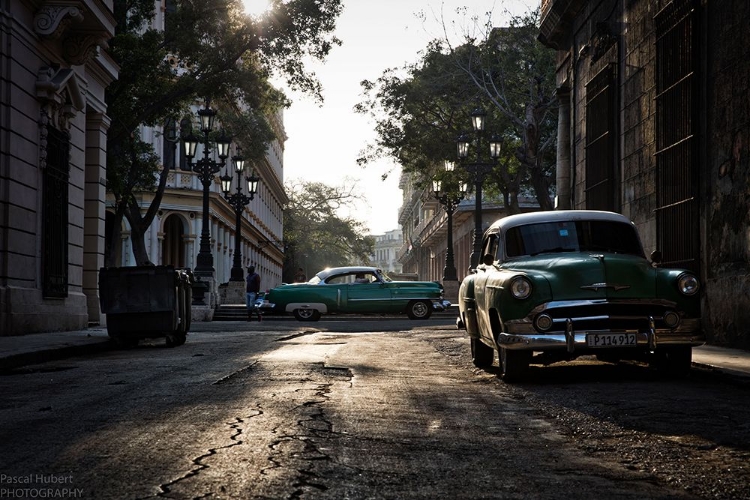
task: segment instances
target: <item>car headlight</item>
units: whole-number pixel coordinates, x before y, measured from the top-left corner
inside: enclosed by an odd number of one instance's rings
[[[684,273],[678,277],[678,288],[681,293],[685,295],[691,296],[697,293],[700,287],[698,279],[693,275],[689,273]]]
[[[512,295],[516,298],[521,300],[528,298],[531,294],[532,290],[532,286],[529,280],[524,277],[519,276],[512,279],[509,287]]]

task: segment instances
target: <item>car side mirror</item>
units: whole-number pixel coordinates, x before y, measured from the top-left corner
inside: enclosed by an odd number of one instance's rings
[[[662,262],[663,257],[661,251],[657,250],[656,250],[651,253],[650,257],[652,262],[656,264],[658,264]]]
[[[489,254],[485,254],[482,259],[482,263],[486,265],[492,265],[494,261],[494,257],[493,255],[488,253]]]

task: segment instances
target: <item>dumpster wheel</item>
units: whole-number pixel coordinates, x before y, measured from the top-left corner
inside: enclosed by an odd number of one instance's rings
[[[139,339],[138,337],[123,335],[109,335],[114,344],[117,349],[128,349],[135,348],[139,343]]]
[[[167,347],[175,347],[183,345],[186,341],[186,333],[179,331],[175,331],[174,333],[166,336],[166,343]]]

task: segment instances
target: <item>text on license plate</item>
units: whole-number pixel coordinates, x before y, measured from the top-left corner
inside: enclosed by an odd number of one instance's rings
[[[637,346],[636,333],[607,333],[605,334],[587,334],[586,337],[588,347],[608,347],[631,346]]]

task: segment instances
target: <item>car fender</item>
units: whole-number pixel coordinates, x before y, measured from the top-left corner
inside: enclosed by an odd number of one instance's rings
[[[290,303],[286,305],[285,311],[290,313],[297,309],[312,309],[316,310],[322,314],[326,314],[328,311],[327,305],[323,303],[301,302],[299,303]]]
[[[475,275],[471,274],[464,279],[459,287],[458,304],[461,323],[469,336],[475,338],[479,336],[479,332],[477,322],[474,283]]]

